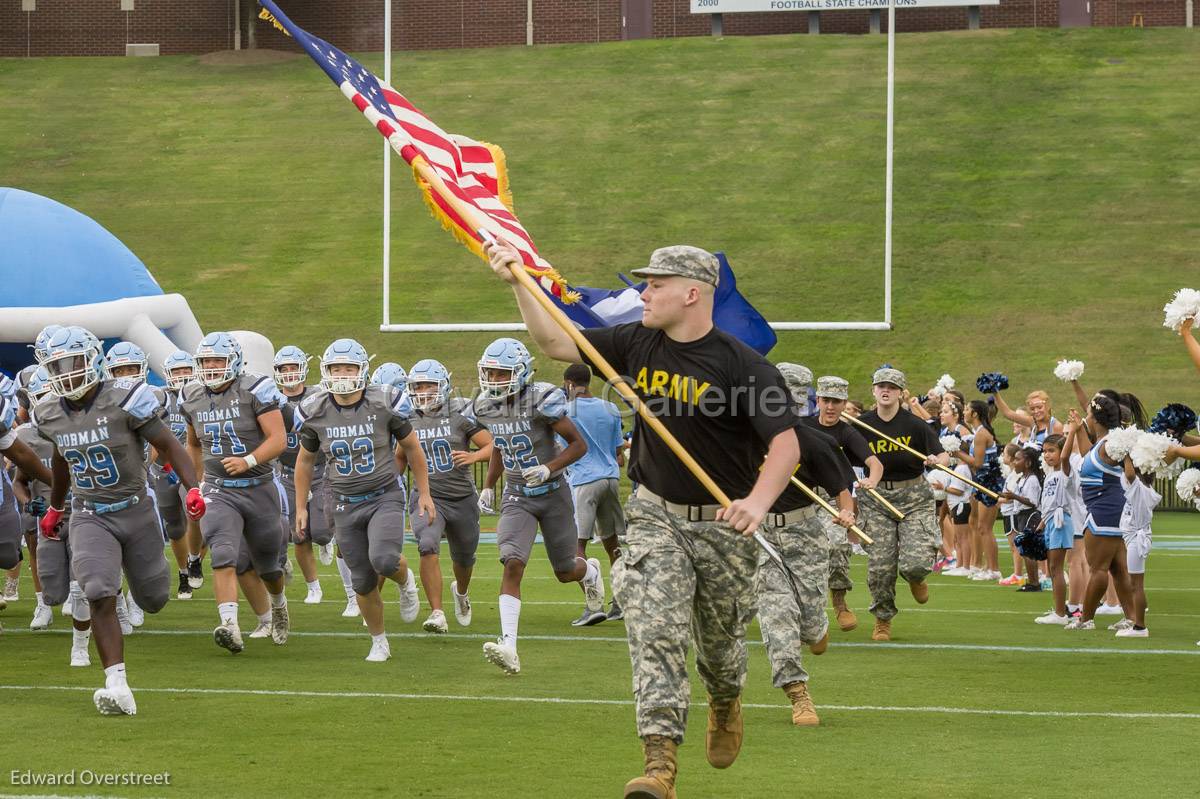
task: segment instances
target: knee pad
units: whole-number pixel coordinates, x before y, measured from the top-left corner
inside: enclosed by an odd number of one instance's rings
[[[211,567],[213,569],[241,566],[239,548],[232,544],[223,543],[210,546],[209,551]],[[248,554],[245,559],[248,568],[249,563]]]
[[[135,591],[131,588],[134,598],[140,608],[147,613],[156,614],[167,604],[169,594],[169,590],[155,590],[150,593],[143,593],[139,591]]]
[[[431,541],[427,539],[418,540],[418,552],[420,556],[440,555],[440,547],[438,541]]]
[[[374,574],[362,578],[356,577],[352,577],[352,583],[355,593],[361,595],[366,595],[378,587],[378,581]]]
[[[175,541],[181,540],[186,533],[187,525],[179,506],[173,506],[171,507],[161,507],[158,509],[163,525],[164,530],[169,540]]]
[[[0,569],[7,570],[16,566],[21,562],[22,556],[20,543],[6,542],[0,545]]]
[[[400,558],[399,553],[393,554],[390,553],[382,555],[372,556],[370,560],[372,568],[380,575],[387,577],[395,574],[399,567],[400,563]]]
[[[280,568],[276,568],[269,572],[260,573],[259,576],[264,582],[269,582],[281,578],[283,574],[283,570]]]

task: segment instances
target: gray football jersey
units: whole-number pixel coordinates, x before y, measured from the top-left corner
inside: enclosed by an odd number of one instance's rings
[[[48,470],[52,470],[52,460],[54,445],[39,434],[32,423],[26,423],[16,428],[17,437],[34,452]],[[49,497],[50,487],[40,481],[30,477],[29,488],[32,496]]]
[[[304,392],[296,396],[283,395],[287,404],[284,410],[285,426],[289,431],[287,435],[287,447],[279,459],[280,465],[294,470],[300,445],[300,439],[296,414],[302,401],[313,394],[318,388],[306,385]],[[320,475],[324,467],[325,457],[323,451],[318,451],[314,467],[314,478]]]
[[[300,405],[295,417],[301,445],[311,452],[322,451],[326,457],[325,479],[334,492],[344,495],[363,495],[397,483],[393,440],[406,437],[413,429],[410,421],[413,411],[407,395],[390,386],[372,385],[366,388],[361,401],[349,406],[339,406],[330,393],[321,389],[311,392]]]
[[[427,411],[417,410],[410,421],[419,439],[427,462],[430,488],[433,497],[450,500],[475,495],[475,485],[470,466],[455,466],[451,456],[451,451],[464,451],[468,449],[471,437],[484,428],[476,422],[465,416],[463,412],[469,404],[468,400],[461,398],[450,398],[437,409]]]
[[[8,449],[16,439],[16,414],[17,404],[15,399],[0,394],[0,449]]]
[[[144,453],[148,438],[164,427],[161,418],[162,409],[156,394],[142,381],[124,378],[101,382],[91,401],[80,407],[57,397],[46,397],[33,408],[33,423],[39,435],[51,442],[69,465],[74,496],[97,503],[116,502],[143,491],[146,485]]]
[[[476,398],[467,410],[467,417],[486,427],[493,435],[495,447],[500,449],[507,484],[522,487],[525,483],[521,470],[550,462],[560,452],[552,425],[567,414],[568,406],[567,399],[562,389],[551,384],[539,382],[528,386],[513,397],[497,399],[481,396]],[[564,470],[552,473],[550,480],[558,478]]]
[[[222,459],[233,456],[243,457],[251,453],[263,443],[265,436],[258,422],[258,417],[272,410],[283,410],[286,402],[272,378],[249,373],[238,376],[223,392],[215,393],[199,382],[187,383],[182,390],[180,402],[182,415],[194,431],[203,452],[205,477],[222,478],[231,477],[221,463]],[[271,462],[260,462],[247,472],[236,477],[261,477],[273,474]]]
[[[186,450],[187,440],[187,421],[182,412],[179,390],[167,387],[151,386],[159,400],[163,410],[162,415],[163,420],[173,435]],[[165,454],[159,453],[155,463],[161,466],[166,462]]]

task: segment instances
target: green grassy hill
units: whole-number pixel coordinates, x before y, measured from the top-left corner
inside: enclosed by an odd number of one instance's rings
[[[906,369],[919,389],[947,370],[967,385],[983,370],[1006,371],[1017,395],[1034,386],[1051,387],[1060,406],[1068,396],[1049,374],[1057,355],[1086,361],[1086,385],[1138,390],[1150,404],[1187,399],[1193,374],[1175,337],[1161,326],[1161,305],[1182,285],[1198,283],[1200,168],[1196,159],[1194,76],[1200,72],[1200,37],[1186,29],[1096,29],[904,35],[897,42],[894,332],[784,332],[773,356],[849,377],[861,396],[870,370],[886,359]],[[396,54],[394,83],[445,128],[505,146],[519,213],[546,256],[577,284],[616,285],[615,272],[641,264],[656,245],[686,242],[728,252],[745,294],[773,320],[878,320],[882,315],[885,38],[791,36]],[[442,357],[465,383],[489,334],[400,336],[380,334],[380,139],[307,58],[256,67],[214,66],[190,57],[169,58],[0,60],[0,183],[52,196],[96,218],[133,248],[167,289],[188,295],[206,329],[247,327],[318,353],[335,336],[356,335],[374,352],[409,365],[421,356]],[[432,222],[402,168],[394,188],[393,322],[516,320],[512,299],[485,268]],[[557,380],[560,368],[542,360],[542,376]]]

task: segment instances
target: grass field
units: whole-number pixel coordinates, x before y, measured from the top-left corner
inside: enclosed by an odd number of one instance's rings
[[[1190,76],[1200,71],[1200,40],[1190,29],[1024,30],[902,35],[897,56],[895,331],[783,334],[774,355],[862,382],[885,359],[907,369],[922,389],[948,369],[965,385],[983,370],[1007,371],[1017,394],[1039,384],[1054,389],[1060,408],[1068,397],[1049,375],[1056,356],[1079,357],[1089,364],[1085,383],[1140,391],[1151,405],[1182,399],[1180,385],[1190,369],[1175,338],[1160,325],[1162,303],[1193,275],[1200,234],[1194,213],[1200,189],[1194,137],[1195,97]],[[396,54],[395,84],[446,128],[501,144],[507,150],[518,210],[546,256],[578,284],[617,285],[615,273],[642,264],[654,246],[685,241],[728,252],[746,295],[773,320],[876,320],[882,317],[882,278],[885,44],[883,37],[784,36]],[[407,364],[438,355],[467,383],[488,335],[380,335],[379,139],[308,58],[258,67],[215,66],[192,57],[165,58],[0,60],[0,182],[55,197],[97,218],[144,259],[166,290],[188,295],[205,329],[248,327],[317,352],[336,336],[357,335],[372,351]],[[432,221],[401,169],[394,190],[394,322],[515,320],[511,297]],[[557,380],[558,366],[542,362],[542,375]]]
[[[223,796],[297,795],[330,796],[398,795],[428,797],[543,796],[612,797],[641,766],[634,732],[627,650],[620,622],[579,629],[568,626],[579,610],[579,589],[558,585],[540,551],[527,572],[521,630],[522,674],[508,678],[482,659],[480,646],[497,633],[495,545],[483,545],[473,591],[475,622],[438,638],[399,622],[394,600],[388,606],[394,659],[385,664],[364,663],[369,641],[358,619],[341,619],[342,591],[335,569],[322,566],[325,603],[303,606],[303,584],[290,586],[294,636],[283,649],[257,640],[236,658],[211,644],[216,613],[208,584],[190,602],[173,601],[127,641],[127,657],[140,714],[121,719],[99,717],[89,695],[102,679],[98,668],[70,669],[68,627],[57,615],[51,632],[28,632],[31,590],[26,576],[20,601],[3,613],[1,705],[8,735],[0,793],[31,790],[7,786],[10,769],[171,772],[171,789],[95,788],[102,795],[166,796],[216,792]],[[1150,639],[1115,639],[1110,632],[1072,633],[1031,623],[1050,600],[954,578],[932,578],[931,603],[918,609],[903,590],[892,645],[870,643],[863,558],[853,559],[857,588],[850,596],[862,623],[852,633],[833,632],[830,650],[819,658],[805,655],[823,726],[805,731],[792,728],[783,693],[771,687],[768,663],[755,625],[751,632],[746,749],[727,773],[708,768],[703,755],[704,688],[694,679],[691,736],[681,751],[680,796],[997,796],[1139,794],[1150,774],[1160,797],[1196,795],[1190,755],[1200,724],[1200,697],[1194,689],[1200,632],[1200,592],[1194,578],[1200,555],[1200,530],[1193,515],[1159,514],[1149,571]],[[243,603],[243,628],[252,622]]]

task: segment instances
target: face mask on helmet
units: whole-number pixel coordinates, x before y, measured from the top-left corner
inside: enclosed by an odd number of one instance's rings
[[[339,395],[351,394],[364,389],[367,383],[369,359],[366,352],[358,342],[350,339],[339,339],[331,344],[326,350],[320,362],[321,376],[321,386],[331,393]]]
[[[205,337],[199,345],[195,354],[197,377],[207,388],[217,388],[235,379],[241,373],[242,355],[240,346],[231,335],[224,333],[213,333]]]
[[[147,365],[145,355],[141,349],[127,342],[118,342],[109,351],[105,360],[105,374],[112,379],[129,378],[145,380],[147,372]]]
[[[283,348],[276,354],[274,362],[274,378],[277,385],[282,388],[289,388],[305,384],[307,378],[309,357],[296,346],[288,346]]]
[[[47,357],[43,364],[49,379],[50,389],[55,395],[72,400],[81,399],[101,378],[101,357],[97,348],[84,337],[68,333],[65,342],[60,343],[57,336],[52,340]]]
[[[521,387],[515,369],[509,367],[493,366],[485,366],[481,365],[478,369],[479,383],[481,389],[486,395],[497,398],[509,396],[516,393]]]
[[[488,346],[477,364],[479,385],[483,394],[496,398],[511,396],[521,390],[532,376],[532,358],[523,344],[519,340],[501,337]]]
[[[195,376],[195,368],[188,366],[183,366],[172,369],[167,372],[166,382],[169,388],[178,390],[183,388],[185,385],[193,380]]]

